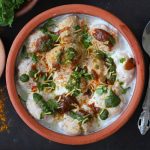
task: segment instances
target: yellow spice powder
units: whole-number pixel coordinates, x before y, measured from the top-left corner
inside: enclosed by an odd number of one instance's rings
[[[6,116],[4,108],[5,101],[5,97],[3,93],[4,93],[4,89],[0,87],[0,132],[6,131],[8,129]]]

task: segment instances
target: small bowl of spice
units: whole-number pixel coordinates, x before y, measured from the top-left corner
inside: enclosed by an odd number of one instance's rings
[[[5,63],[5,52],[3,44],[0,38],[0,78],[2,74],[4,69]]]
[[[7,118],[5,110],[5,99],[4,90],[5,88],[0,87],[0,133],[8,130]]]

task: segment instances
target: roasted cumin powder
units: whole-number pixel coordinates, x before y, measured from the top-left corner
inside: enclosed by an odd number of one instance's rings
[[[0,87],[0,132],[6,131],[8,129],[6,116],[4,106],[5,102],[4,89]]]

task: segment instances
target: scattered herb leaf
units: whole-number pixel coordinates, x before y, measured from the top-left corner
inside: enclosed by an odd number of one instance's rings
[[[100,112],[99,117],[100,115],[101,120],[106,120],[108,117],[109,113],[107,109],[101,109]]]
[[[120,61],[120,63],[124,63],[126,59],[127,58],[121,58]]]
[[[87,122],[90,118],[90,115],[83,116],[79,114],[78,114],[75,112],[71,111],[70,114],[70,115],[72,118],[77,120],[82,123],[82,124]]]
[[[87,49],[91,44],[92,46],[91,39],[92,39],[88,32],[88,27],[86,25],[82,27],[81,37],[81,41],[83,44],[83,46]]]
[[[36,69],[32,69],[29,71],[29,75],[31,78],[35,78],[35,74],[39,71]]]
[[[96,92],[97,94],[101,95],[105,93],[107,93],[107,87],[106,86],[102,86],[98,88],[97,87]]]
[[[78,25],[76,25],[75,27],[74,25],[74,30],[78,30],[82,28]]]
[[[73,96],[78,96],[80,93],[80,86],[81,78],[83,78],[87,80],[91,80],[92,79],[92,75],[88,73],[86,69],[80,67],[76,67],[72,74],[71,75],[68,82],[67,81],[67,85],[66,88],[71,92]]]
[[[34,52],[32,55],[32,60],[35,64],[36,63],[38,62],[38,58]]]
[[[53,114],[56,110],[57,110],[59,106],[57,102],[55,101],[57,100],[53,100],[51,99],[47,101],[48,106],[50,109]]]
[[[105,101],[105,105],[108,109],[109,108],[115,107],[119,105],[121,101],[119,97],[111,90],[109,92],[109,96],[106,97]]]
[[[23,82],[28,82],[29,80],[29,76],[26,74],[22,74],[19,79]]]
[[[29,57],[27,51],[26,52],[26,48],[25,44],[22,48],[21,53],[20,55],[22,59],[28,58]]]
[[[126,94],[127,92],[130,88],[131,87],[124,88],[123,86],[124,82],[119,82],[119,83],[121,90],[121,94]]]
[[[41,109],[42,109],[43,113],[47,113],[51,114],[51,111],[47,103],[41,95],[37,93],[33,93],[33,97],[34,101],[38,104]]]

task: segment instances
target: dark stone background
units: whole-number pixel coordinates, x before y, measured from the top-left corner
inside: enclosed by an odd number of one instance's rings
[[[150,148],[150,130],[145,136],[141,136],[138,130],[137,126],[137,122],[139,115],[141,111],[142,102],[144,99],[144,93],[139,106],[133,116],[118,132],[104,140],[99,142],[87,145],[81,146],[71,146],[59,144],[49,141],[37,134],[28,127],[25,124],[18,116],[15,111],[10,102],[9,98],[7,94],[7,90],[5,88],[5,93],[7,97],[6,102],[6,109],[8,120],[9,128],[8,132],[0,133],[0,150],[28,150],[32,149],[37,150],[43,150],[50,149],[55,150],[62,149],[69,150],[84,149],[88,150],[92,149],[107,150],[142,150],[140,149],[149,150]],[[74,3],[80,3],[94,5],[105,9],[109,11],[118,17],[128,25],[135,35],[140,43],[141,45],[141,38],[143,30],[146,24],[150,18],[150,0],[39,0],[38,4],[34,8],[34,9],[27,14],[20,18],[15,19],[12,28],[4,27],[0,33],[0,35],[5,45],[7,56],[11,45],[15,37],[24,25],[32,18],[41,12],[53,7],[60,5]],[[5,76],[3,73],[3,77],[0,80],[0,85],[5,87]],[[148,57],[144,53],[146,64],[148,64]]]

